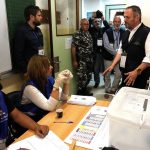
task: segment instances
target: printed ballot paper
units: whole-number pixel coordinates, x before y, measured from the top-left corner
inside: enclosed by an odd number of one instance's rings
[[[83,96],[75,95],[71,95],[70,99],[67,101],[67,103],[81,105],[90,105],[88,106],[93,105],[96,103],[96,98],[92,96]]]
[[[55,150],[69,150],[69,146],[64,143],[58,136],[51,131],[49,131],[48,135],[44,138],[43,139],[38,137],[35,135],[18,142],[9,146],[8,149],[9,150],[16,150],[21,148],[25,148],[31,150],[50,150],[48,149]]]

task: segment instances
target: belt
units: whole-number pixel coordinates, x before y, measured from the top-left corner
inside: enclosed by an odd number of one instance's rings
[[[0,141],[0,145],[1,144],[6,142],[6,139],[1,139]]]

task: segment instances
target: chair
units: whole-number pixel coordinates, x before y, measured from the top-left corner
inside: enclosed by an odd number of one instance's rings
[[[22,134],[22,133],[23,132],[19,133],[20,129],[18,128],[21,127],[10,118],[9,119],[8,125],[9,129],[9,137],[6,144],[8,145],[10,144],[17,138]],[[7,96],[8,97],[10,101],[12,101],[13,104],[16,108],[20,108],[18,107],[22,105],[20,104],[21,96],[21,91],[15,91],[8,93]]]
[[[18,108],[20,105],[21,95],[21,91],[15,91],[8,93],[7,96],[12,102],[14,105],[14,106]]]

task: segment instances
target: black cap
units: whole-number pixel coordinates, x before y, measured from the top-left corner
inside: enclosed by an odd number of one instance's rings
[[[102,18],[103,14],[101,11],[97,10],[96,13],[96,17],[98,18]]]

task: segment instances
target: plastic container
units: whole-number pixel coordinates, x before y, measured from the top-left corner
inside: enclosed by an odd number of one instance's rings
[[[119,91],[115,96],[112,101],[108,109],[108,114],[107,114],[109,121],[109,145],[119,149],[120,150],[150,150],[150,91],[142,89],[138,89],[129,87],[124,87],[119,90]]]

